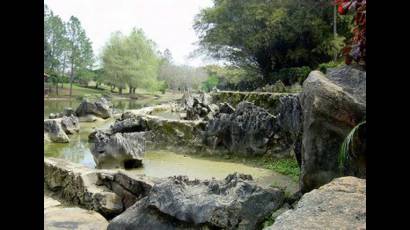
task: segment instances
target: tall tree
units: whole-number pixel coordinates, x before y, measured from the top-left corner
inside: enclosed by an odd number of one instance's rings
[[[72,88],[73,82],[77,73],[83,70],[92,66],[93,62],[93,52],[91,46],[91,42],[86,35],[85,31],[82,27],[80,22],[78,18],[71,16],[67,24],[67,35],[69,46],[69,51],[70,73],[70,98],[72,95]]]
[[[264,79],[271,77],[274,71],[284,68],[308,65],[307,66],[314,67],[320,63],[330,61],[333,55],[333,50],[337,49],[341,39],[334,41],[333,30],[333,10],[331,2],[327,0],[303,0],[289,0],[285,1],[279,0],[214,0],[214,5],[201,11],[195,19],[194,28],[199,34],[201,49],[215,58],[228,60],[236,66],[244,67],[251,73],[256,73],[262,75]]]
[[[135,94],[136,88],[157,89],[160,84],[158,81],[158,73],[159,59],[155,50],[155,44],[150,40],[146,38],[142,30],[133,29],[129,35],[125,36],[119,32],[114,33],[103,49],[102,56],[103,69],[107,79],[114,85],[119,88],[120,94],[124,88],[128,85],[130,94]]]

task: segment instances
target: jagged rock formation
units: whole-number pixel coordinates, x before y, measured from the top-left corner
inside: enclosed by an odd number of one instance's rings
[[[303,91],[300,96],[301,105],[303,110],[303,130],[301,176],[300,185],[303,192],[307,192],[329,182],[334,178],[340,175],[351,175],[364,178],[366,174],[365,148],[364,133],[359,132],[358,139],[356,142],[355,157],[347,163],[344,172],[339,171],[338,156],[342,142],[353,127],[364,120],[366,116],[366,72],[361,71],[349,66],[329,70],[327,76],[318,71],[311,72],[305,81],[303,87]]]
[[[223,181],[212,180],[208,181],[190,180],[186,177],[181,176],[175,177],[171,177],[154,185],[147,197],[143,198],[123,213],[112,220],[107,228],[111,230],[120,229],[212,229],[216,228],[229,229],[257,229],[266,217],[273,211],[277,209],[282,205],[284,193],[278,189],[270,188],[265,189],[258,186],[254,183],[249,175],[232,174],[227,176]]]
[[[45,120],[44,121],[44,140],[46,141],[50,141],[58,143],[68,143],[70,140],[63,128],[60,121],[56,119],[47,119]]]

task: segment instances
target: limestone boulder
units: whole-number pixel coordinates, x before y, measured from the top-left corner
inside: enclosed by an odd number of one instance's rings
[[[265,229],[274,230],[312,229],[322,230],[335,229],[347,230],[350,229],[366,229],[366,180],[353,177],[344,177],[335,179],[331,182],[323,186],[308,193],[305,193],[294,209],[289,210],[277,217],[274,224],[270,227]]]
[[[141,167],[142,165],[143,156],[145,151],[145,135],[143,132],[123,133],[116,133],[112,134],[101,131],[98,130],[90,134],[89,141],[91,142],[90,149],[95,161],[98,168],[134,168]]]
[[[87,99],[83,100],[76,110],[75,112],[76,116],[81,117],[83,117],[89,115],[93,115],[101,118],[106,119],[112,116],[112,113],[109,102],[105,99],[104,98],[100,98],[99,100],[94,101],[90,101]]]
[[[112,220],[107,229],[134,229],[138,228],[145,229],[213,229],[217,228],[226,229],[255,229],[259,228],[265,218],[282,205],[284,195],[282,191],[274,188],[261,188],[254,183],[250,175],[232,174],[220,181],[214,180],[201,181],[197,180],[190,180],[186,177],[182,176],[172,177],[164,180],[154,185],[147,197],[144,198],[137,202],[123,213]]]
[[[61,124],[60,120],[56,119],[45,119],[44,122],[44,139],[46,140],[50,140],[51,142],[62,143],[68,143],[70,140],[63,128]]]
[[[301,172],[300,185],[303,192],[307,192],[331,181],[332,179],[341,175],[350,175],[365,178],[366,173],[365,146],[365,130],[358,130],[360,131],[355,140],[355,157],[352,157],[343,170],[339,170],[339,165],[338,158],[341,145],[348,134],[355,126],[366,119],[366,73],[351,66],[345,66],[340,68],[330,69],[326,75],[318,71],[312,71],[304,82],[303,87],[303,91],[300,96],[301,105],[303,113],[303,129],[301,163]]]

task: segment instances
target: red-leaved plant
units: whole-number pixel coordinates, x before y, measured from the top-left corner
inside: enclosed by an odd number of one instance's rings
[[[356,61],[359,64],[365,67],[366,65],[366,59],[365,61],[366,55],[366,0],[334,0],[338,7],[338,13],[343,16],[349,12],[355,12],[354,19],[354,25],[352,41],[347,44],[343,51],[345,56],[345,60],[346,64],[351,64],[352,60]]]

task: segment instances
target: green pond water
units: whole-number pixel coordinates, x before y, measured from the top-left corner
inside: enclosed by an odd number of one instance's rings
[[[210,179],[212,178],[221,179],[225,178],[228,174],[236,172],[242,173],[251,174],[256,181],[262,185],[267,186],[273,184],[286,187],[289,192],[293,192],[297,191],[297,184],[288,177],[270,170],[248,166],[244,164],[228,162],[217,161],[210,159],[197,158],[168,151],[163,150],[159,151],[149,151],[144,154],[143,167],[139,169],[127,170],[127,173],[136,174],[144,174],[148,176],[159,177],[166,177],[176,175],[186,175],[193,179]],[[91,168],[96,166],[89,148],[88,135],[96,128],[107,128],[114,122],[113,118],[105,120],[99,120],[92,123],[80,122],[80,131],[78,134],[70,135],[70,143],[44,143],[44,155],[50,157],[62,158],[77,163],[79,163]],[[77,106],[74,102],[60,101],[45,101],[47,113],[62,111],[65,107],[69,106],[73,108]],[[160,112],[153,115],[174,119],[178,119],[178,114],[169,112]],[[138,108],[138,105],[132,105],[128,104],[127,106],[134,106]]]

